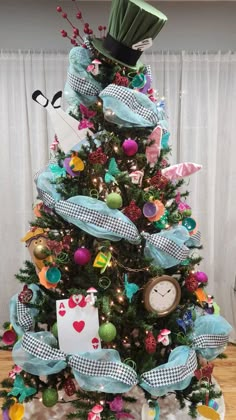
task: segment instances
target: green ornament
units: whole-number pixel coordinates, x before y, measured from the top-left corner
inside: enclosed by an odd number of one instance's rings
[[[143,88],[146,82],[146,76],[142,73],[138,73],[133,79],[131,83],[131,84],[133,87],[134,88],[139,89]]]
[[[191,209],[187,209],[183,211],[182,214],[184,217],[188,217],[191,216],[192,212]]]
[[[51,331],[55,338],[56,337],[57,339],[58,335],[58,329],[57,322],[55,322],[52,327],[51,330]]]
[[[122,205],[122,197],[117,193],[111,193],[107,196],[106,201],[106,203],[109,208],[113,209],[117,209],[121,207]]]
[[[53,388],[47,388],[49,389],[45,389],[42,394],[42,401],[45,407],[51,407],[55,405],[58,401],[58,394],[57,389]]]
[[[116,328],[113,323],[108,322],[103,324],[99,327],[98,333],[101,340],[102,340],[106,342],[111,342],[116,336]]]
[[[168,224],[168,218],[169,212],[167,211],[165,211],[164,215],[157,221],[153,223],[154,226],[159,229],[165,229],[167,224]]]
[[[182,224],[187,230],[191,232],[191,231],[195,229],[196,225],[196,221],[193,219],[189,217],[188,218],[184,218],[182,222]]]

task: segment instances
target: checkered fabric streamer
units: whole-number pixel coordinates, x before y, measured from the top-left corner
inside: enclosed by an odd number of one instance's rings
[[[122,238],[134,241],[139,241],[139,235],[138,231],[135,226],[135,225],[127,223],[119,219],[106,215],[99,213],[98,211],[89,209],[80,205],[75,204],[67,201],[60,201],[56,203],[55,208],[56,213],[63,217],[65,216],[80,220],[84,222],[93,224],[106,230],[118,234]]]
[[[141,234],[146,240],[146,241],[150,243],[160,250],[165,252],[180,261],[184,261],[188,256],[189,252],[189,249],[185,246],[183,244],[182,248],[173,241],[157,234],[151,235],[145,232],[141,233]]]
[[[197,368],[198,367],[197,358],[195,351],[191,349],[189,356],[185,365],[175,366],[177,367],[158,369],[154,369],[145,373],[141,375],[141,379],[145,382],[150,386],[154,388],[175,384],[185,379],[189,376],[192,375]]]
[[[229,336],[227,335],[222,335],[206,334],[202,334],[204,335],[200,335],[195,338],[194,339],[192,343],[193,346],[198,349],[203,348],[214,348],[221,347],[225,346],[228,342],[229,340]]]
[[[37,187],[38,192],[38,196],[40,200],[41,199],[47,207],[52,208],[54,207],[56,202],[52,196],[51,198],[51,195],[42,190],[38,188]]]
[[[152,83],[152,76],[151,65],[145,65],[145,71],[146,69],[145,74],[148,75],[150,78]]]
[[[146,108],[139,103],[131,89],[125,88],[121,86],[118,86],[114,84],[110,84],[103,90],[101,92],[99,96],[102,98],[106,97],[104,96],[109,96],[114,97],[129,107],[130,110],[147,120],[154,124],[158,123],[159,119],[157,114],[151,110]]]
[[[137,383],[137,375],[135,371],[130,367],[120,362],[120,363],[104,361],[93,360],[80,356],[75,355],[71,357],[69,361],[69,365],[80,373],[86,375],[90,376],[109,377],[115,380],[126,384],[132,386]]]
[[[197,231],[196,233],[190,236],[190,239],[194,240],[197,246],[199,246],[201,242],[201,235],[200,231]]]
[[[78,77],[68,72],[67,79],[67,81],[71,88],[75,91],[81,94],[85,95],[94,96],[98,96],[98,95],[100,91],[97,87],[88,81],[84,79]]]
[[[58,349],[55,349],[37,339],[31,334],[25,333],[22,339],[22,348],[32,355],[42,360],[65,360],[70,367],[82,374],[90,376],[95,376],[108,377],[128,385],[133,386],[137,383],[137,374],[132,368],[127,365],[122,363],[92,360],[82,356],[76,355],[68,356],[63,352]]]
[[[66,360],[66,354],[63,352],[57,349],[52,348],[52,347],[47,344],[42,342],[36,338],[31,334],[25,333],[23,336],[22,340],[22,344],[21,344],[23,349],[32,355],[42,360]]]
[[[17,314],[17,321],[20,326],[25,332],[30,330],[32,328],[33,324],[33,320],[30,314],[29,310],[26,305],[25,305],[18,300],[17,301],[17,306],[16,304]]]

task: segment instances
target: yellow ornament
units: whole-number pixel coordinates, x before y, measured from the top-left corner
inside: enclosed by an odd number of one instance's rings
[[[218,412],[217,412],[212,408],[208,406],[204,405],[201,405],[197,407],[197,410],[200,415],[208,419],[213,420],[220,420],[220,416]]]
[[[9,409],[8,413],[10,420],[22,420],[24,415],[24,408],[23,404],[18,403],[14,403]]]
[[[70,161],[69,164],[70,168],[74,171],[72,172],[77,172],[85,170],[84,169],[84,164],[82,160],[77,156],[73,156]]]
[[[106,253],[100,251],[97,255],[94,261],[93,266],[94,267],[102,268],[101,269],[100,273],[104,273],[104,272],[109,264],[111,259],[111,254],[110,252],[106,252]]]

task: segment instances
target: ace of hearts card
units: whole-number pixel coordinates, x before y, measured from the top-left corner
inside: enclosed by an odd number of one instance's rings
[[[93,351],[101,348],[100,339],[98,335],[99,324],[98,309],[92,305],[90,300],[81,295],[72,295],[69,299],[57,300],[56,305],[59,346],[62,351],[72,354]]]

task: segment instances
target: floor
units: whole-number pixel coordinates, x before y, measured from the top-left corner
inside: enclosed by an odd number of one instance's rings
[[[226,413],[225,420],[236,420],[236,345],[228,345],[227,352],[226,350],[227,359],[217,359],[214,363],[214,376],[221,387],[223,392],[225,401],[226,409]],[[11,357],[10,353],[5,351],[0,351],[0,381],[4,378],[8,376],[8,373],[12,366]]]

